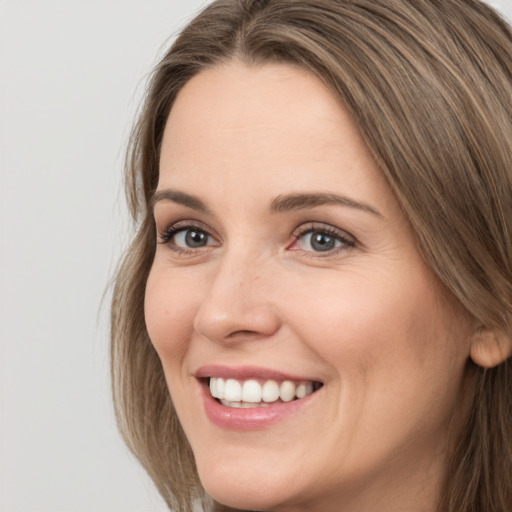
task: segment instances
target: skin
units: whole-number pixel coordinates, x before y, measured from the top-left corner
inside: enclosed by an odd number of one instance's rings
[[[237,508],[254,510],[346,512],[435,511],[436,487],[441,479],[450,439],[464,413],[464,368],[470,351],[473,323],[423,262],[408,223],[349,114],[314,75],[285,64],[247,65],[236,61],[201,72],[184,86],[173,106],[165,130],[161,154],[159,192],[171,189],[197,197],[209,211],[161,197],[153,209],[160,241],[171,225],[183,230],[165,243],[158,243],[146,290],[145,307],[148,332],[161,360],[175,407],[193,450],[203,487],[218,501]],[[240,432],[216,427],[205,415],[195,371],[208,364],[263,367],[310,378],[325,384],[297,414],[262,430]],[[343,196],[374,211],[343,204],[327,204],[277,212],[269,207],[276,197],[289,194],[326,192]],[[348,240],[329,251],[320,252],[302,232],[327,228]],[[191,248],[184,242],[189,223],[208,234],[204,247]]]

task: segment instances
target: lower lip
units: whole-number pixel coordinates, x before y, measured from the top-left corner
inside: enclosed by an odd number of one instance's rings
[[[202,396],[206,414],[210,421],[217,426],[225,429],[242,431],[257,430],[264,429],[286,419],[301,410],[310,400],[314,393],[303,398],[284,403],[280,402],[272,405],[250,408],[234,408],[223,405],[213,398],[209,390],[206,385],[202,385]]]

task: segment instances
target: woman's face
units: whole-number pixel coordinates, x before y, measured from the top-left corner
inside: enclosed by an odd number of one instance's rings
[[[450,432],[462,415],[464,366],[468,356],[472,324],[421,259],[412,231],[349,114],[317,78],[300,69],[283,64],[251,66],[236,62],[201,72],[182,89],[169,116],[162,145],[159,182],[154,208],[159,243],[146,288],[145,310],[148,333],[161,360],[174,405],[194,453],[200,478],[206,490],[217,500],[237,508],[255,510],[398,511],[430,510],[444,463]],[[211,379],[214,392],[224,400],[215,399],[208,387]]]

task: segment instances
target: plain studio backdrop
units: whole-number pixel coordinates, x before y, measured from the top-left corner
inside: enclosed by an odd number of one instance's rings
[[[5,512],[158,512],[167,510],[149,480],[120,440],[113,417],[108,370],[108,294],[102,298],[118,257],[127,240],[129,231],[121,184],[124,148],[147,75],[169,39],[206,2],[197,0],[0,0],[0,460],[0,511]],[[512,20],[512,0],[490,2]]]

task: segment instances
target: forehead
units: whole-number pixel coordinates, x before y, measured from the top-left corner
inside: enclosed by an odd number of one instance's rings
[[[341,103],[315,75],[295,66],[284,64],[248,65],[237,61],[204,70],[189,81],[179,93],[166,124],[161,152],[159,188],[186,186],[193,181],[214,179],[227,181],[254,180],[254,186],[273,184],[278,193],[301,191],[314,185],[320,191],[330,191],[337,182],[343,182],[343,193],[369,198],[368,184],[374,191],[388,188],[353,119]]]
[[[326,144],[330,141],[318,129],[318,123],[337,125],[344,112],[336,100],[315,76],[297,67],[282,64],[248,65],[236,61],[203,71],[188,82],[180,92],[171,111],[163,139],[172,147],[173,143],[186,143],[187,148],[194,144],[198,147],[208,141],[228,142],[236,137],[239,144],[243,142],[244,133],[253,146],[273,140],[281,144],[286,141],[288,146],[295,140],[298,150],[301,146],[299,138],[306,138],[311,142]],[[315,120],[316,126],[311,126],[311,120]]]

